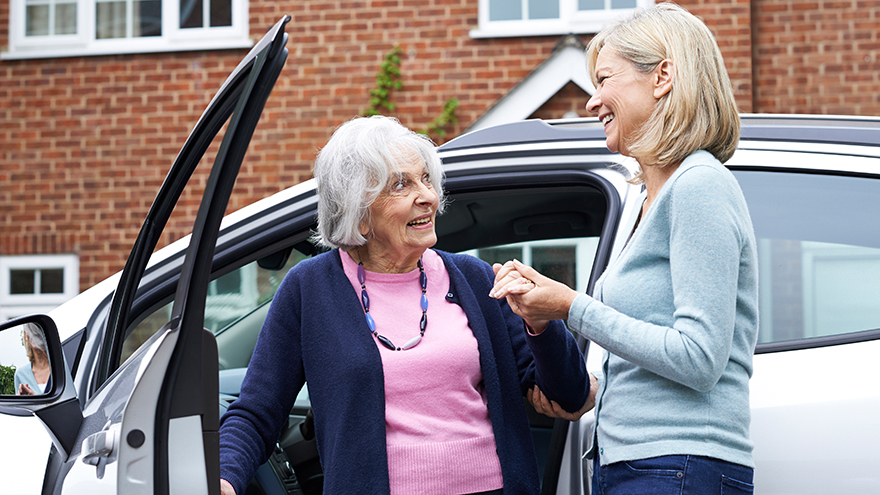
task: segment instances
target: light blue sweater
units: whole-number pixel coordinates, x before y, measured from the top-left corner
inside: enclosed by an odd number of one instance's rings
[[[569,326],[606,350],[597,398],[593,453],[598,452],[602,464],[667,455],[701,455],[753,467],[750,433],[749,382],[758,327],[758,284],[756,242],[746,202],[733,175],[707,151],[697,151],[686,159],[663,186],[625,248],[609,266],[594,288],[595,299],[580,294],[569,309]]]

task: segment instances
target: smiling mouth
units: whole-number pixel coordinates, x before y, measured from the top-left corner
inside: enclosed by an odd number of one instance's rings
[[[607,126],[607,124],[611,122],[614,118],[614,115],[612,114],[607,114],[602,120],[603,125]]]
[[[421,226],[429,224],[432,222],[431,217],[425,217],[425,218],[414,220],[408,223],[407,225],[410,226]]]

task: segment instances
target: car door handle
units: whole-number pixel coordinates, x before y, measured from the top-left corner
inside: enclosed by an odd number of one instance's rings
[[[87,437],[83,442],[82,451],[83,454],[82,461],[87,464],[96,466],[96,472],[98,480],[103,478],[106,464],[115,460],[118,452],[119,440],[120,424],[116,423],[108,426],[103,430],[95,433]]]

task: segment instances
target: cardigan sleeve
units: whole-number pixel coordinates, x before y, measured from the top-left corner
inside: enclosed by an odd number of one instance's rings
[[[585,365],[585,360],[574,339],[561,320],[551,321],[540,335],[530,335],[522,319],[513,312],[506,301],[489,298],[488,294],[494,280],[494,273],[488,264],[481,262],[485,276],[485,283],[479,283],[475,280],[469,280],[478,296],[488,298],[491,304],[498,304],[503,320],[503,326],[508,332],[515,357],[522,393],[536,384],[547,397],[557,402],[568,412],[578,411],[585,403],[589,394],[590,385]],[[491,328],[493,323],[486,321]],[[492,315],[487,315],[487,321]]]
[[[568,322],[572,327],[610,352],[652,372],[701,392],[709,391],[720,378],[729,360],[735,324],[739,268],[743,240],[735,205],[738,200],[733,185],[719,176],[722,172],[707,166],[695,166],[680,175],[672,182],[668,202],[669,252],[669,273],[674,310],[671,326],[659,325],[627,316],[585,295],[578,296],[570,309]],[[659,207],[659,199],[652,207]]]
[[[240,396],[230,407],[221,419],[220,442],[221,478],[230,482],[238,495],[243,495],[247,485],[257,469],[271,454],[282,427],[286,423],[297,394],[304,383],[299,322],[300,289],[292,271],[283,281],[272,303],[261,331],[243,383]]]

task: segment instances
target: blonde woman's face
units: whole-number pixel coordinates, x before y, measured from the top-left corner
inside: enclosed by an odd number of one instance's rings
[[[586,111],[596,114],[603,123],[606,136],[606,146],[612,152],[617,152],[630,157],[626,144],[651,115],[657,100],[654,95],[655,91],[653,72],[646,74],[638,71],[634,65],[620,56],[613,50],[606,47],[599,52],[595,67],[595,75],[597,83],[597,89],[586,105]]]

